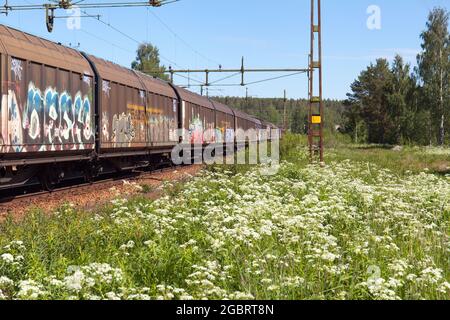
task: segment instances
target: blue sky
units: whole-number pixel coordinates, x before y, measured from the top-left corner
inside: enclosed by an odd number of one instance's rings
[[[186,68],[215,68],[220,63],[225,68],[236,68],[240,66],[241,56],[245,56],[247,67],[258,67],[303,68],[307,66],[307,55],[309,51],[309,0],[183,0],[179,2],[158,8],[106,9],[90,9],[89,14],[100,14],[102,19],[137,41],[149,41],[159,47],[163,64]],[[421,44],[419,36],[425,25],[428,13],[434,6],[442,6],[450,10],[450,0],[322,0],[323,16],[324,97],[344,99],[351,83],[364,68],[378,57],[392,58],[398,52],[409,62],[414,63]],[[68,45],[76,46],[80,43],[80,49],[128,67],[134,58],[138,43],[91,18],[81,18],[81,29],[69,30],[65,19],[57,19],[53,33],[49,34],[46,29],[44,11],[24,12],[15,11],[6,16],[0,16],[1,23]],[[280,97],[286,89],[290,98],[307,97],[307,79],[305,74],[247,87],[251,96],[264,97]],[[366,23],[369,16],[366,9],[371,5],[377,5],[381,10],[381,30],[369,30]],[[245,95],[245,87],[225,87],[221,88],[211,88],[210,95]],[[248,82],[271,77],[278,74],[263,74],[246,76]],[[44,3],[38,0],[10,0],[8,4]],[[239,83],[240,79],[236,76],[223,83]],[[177,77],[176,83],[186,85],[188,80]],[[86,0],[86,2],[106,2],[98,0]],[[58,11],[56,15],[65,15],[64,11]],[[192,91],[200,91],[195,87]],[[189,82],[195,84],[195,79]]]

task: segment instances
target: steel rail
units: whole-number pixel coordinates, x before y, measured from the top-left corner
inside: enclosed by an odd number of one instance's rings
[[[0,198],[0,207],[7,205],[11,202],[16,200],[27,199],[31,199],[46,195],[54,195],[63,192],[80,189],[96,185],[100,185],[122,180],[127,180],[131,181],[141,179],[153,174],[167,172],[172,170],[176,170],[182,166],[176,165],[178,166],[173,166],[160,168],[149,171],[142,172],[138,171],[134,171],[130,173],[122,175],[104,179],[100,179],[92,182],[88,182],[76,184],[60,187],[58,187],[51,191],[41,190],[35,192],[23,194],[14,195]],[[37,187],[37,184],[32,184],[34,185],[23,186],[19,188],[15,188],[17,193],[17,189],[24,188],[23,192],[27,191],[26,188],[30,189],[33,187]],[[82,178],[75,178],[71,180],[77,180]],[[162,181],[162,180],[154,178],[154,180]],[[70,179],[64,182],[69,183]]]

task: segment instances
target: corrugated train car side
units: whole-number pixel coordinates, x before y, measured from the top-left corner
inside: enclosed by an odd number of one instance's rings
[[[234,143],[235,133],[235,115],[233,109],[225,105],[215,101],[211,100],[211,101],[215,108],[215,130],[216,140],[215,138],[216,143]]]
[[[181,100],[181,123],[184,130],[183,143],[202,145],[213,143],[215,143],[215,110],[214,106],[209,99],[191,92],[182,88],[176,87],[176,88]]]
[[[236,142],[241,145],[263,139],[266,132],[274,132],[272,124],[267,124],[245,113],[168,83],[79,51],[0,25],[0,75],[2,100],[0,114],[0,189],[13,187],[35,180],[40,182],[45,188],[50,189],[63,178],[82,176],[89,180],[103,172],[129,170],[139,167],[150,167],[161,162],[170,161],[170,154],[175,145],[181,142],[192,147]]]
[[[0,130],[0,184],[13,185],[20,184],[28,177],[37,174],[43,179],[62,179],[66,162],[88,159],[95,146],[93,89],[94,83],[93,72],[89,64],[78,51],[58,45],[52,42],[32,36],[17,30],[0,25],[1,83],[1,92],[2,96]]]

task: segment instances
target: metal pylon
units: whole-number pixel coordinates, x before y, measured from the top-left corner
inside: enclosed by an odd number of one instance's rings
[[[322,28],[321,21],[321,0],[311,0],[311,49],[309,59],[309,114],[308,137],[311,162],[324,162],[324,140],[323,133],[324,111],[322,96],[322,58],[321,35]]]

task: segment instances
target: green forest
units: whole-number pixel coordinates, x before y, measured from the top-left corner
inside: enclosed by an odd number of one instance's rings
[[[254,116],[258,118],[272,123],[280,127],[284,128],[284,111],[286,108],[286,129],[294,133],[307,134],[307,129],[309,104],[307,99],[289,99],[285,101],[283,98],[252,98],[230,97],[213,97],[213,99]],[[334,130],[339,129],[341,125],[345,122],[344,116],[346,108],[343,101],[335,100],[324,100],[324,104],[326,111],[326,115],[325,124],[327,129]]]
[[[425,30],[419,35],[422,40],[421,51],[417,56],[417,66],[413,67],[399,55],[390,63],[387,59],[381,58],[370,64],[351,85],[346,101],[324,100],[325,113],[325,128],[340,133],[350,135],[354,142],[393,145],[397,144],[420,145],[439,145],[450,144],[450,55],[449,12],[442,8],[435,8],[429,15]],[[273,99],[226,97],[215,97],[219,101],[280,126],[284,126],[284,117],[285,103],[283,99]],[[308,118],[308,100],[287,100],[286,105],[286,128],[294,133],[306,133],[306,126]]]
[[[364,69],[350,86],[346,101],[324,100],[325,113],[324,122],[326,131],[348,135],[355,143],[367,143],[391,145],[403,144],[408,145],[450,145],[450,52],[449,11],[443,8],[435,8],[430,12],[423,31],[419,36],[421,40],[421,49],[415,67],[405,61],[399,54],[391,61],[381,57]],[[213,99],[272,123],[295,133],[306,134],[308,118],[308,99],[286,100],[279,98],[246,98],[245,97],[212,97]],[[132,64],[132,68],[166,80],[165,67],[160,65],[159,52],[157,48],[148,43],[138,47],[136,60]]]

